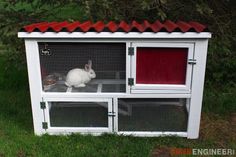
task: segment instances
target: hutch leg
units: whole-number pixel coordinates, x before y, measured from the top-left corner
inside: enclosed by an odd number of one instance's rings
[[[195,139],[198,138],[199,134],[200,122],[201,114],[202,102],[203,94],[204,82],[205,72],[207,53],[207,49],[208,41],[206,40],[200,40],[196,42],[195,47],[194,58],[195,58],[197,62],[196,65],[194,65],[193,73],[192,88],[190,104],[189,117],[188,124],[188,128],[187,132],[188,132],[187,138],[191,139]]]
[[[40,66],[38,49],[38,45],[36,41],[35,40],[31,40],[27,39],[29,40],[25,40],[26,53],[28,70],[28,74],[30,90],[31,99],[31,103],[33,119],[34,127],[34,131],[36,135],[40,135],[44,133],[45,133],[45,131],[42,127],[42,122],[44,122],[44,115],[43,111],[40,106],[40,102],[42,101],[41,96],[41,90],[42,86],[41,86]]]

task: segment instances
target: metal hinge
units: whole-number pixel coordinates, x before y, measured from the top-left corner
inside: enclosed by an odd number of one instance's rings
[[[129,47],[128,50],[128,55],[134,55],[134,48],[133,47]]]
[[[115,112],[108,112],[108,116],[114,116],[112,117],[116,116]]]
[[[134,79],[132,78],[128,78],[128,85],[132,86],[133,84],[134,86]]]
[[[40,102],[40,105],[41,109],[45,109],[46,107],[46,103],[44,102]]]
[[[42,128],[44,129],[48,129],[48,123],[46,122],[42,122]]]
[[[193,64],[193,65],[197,63],[196,60],[197,59],[189,59],[188,62],[188,64]]]

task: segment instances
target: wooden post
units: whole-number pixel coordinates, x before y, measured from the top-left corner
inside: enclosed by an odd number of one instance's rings
[[[188,128],[187,133],[188,131],[187,137],[190,139],[194,139],[198,138],[199,134],[200,121],[202,104],[203,93],[204,83],[205,72],[207,55],[207,50],[208,40],[206,39],[204,40],[197,40],[196,44],[195,42],[194,60],[195,58],[197,62],[193,67],[192,86],[191,92],[190,107],[189,113]]]
[[[44,122],[44,115],[43,111],[40,106],[40,102],[42,101],[41,94],[42,88],[41,79],[40,64],[39,57],[38,46],[37,41],[31,39],[26,39],[25,42],[26,52],[28,71],[29,84],[30,90],[31,100],[31,104],[33,117],[34,131],[36,135],[40,135],[44,133],[45,133],[45,131],[42,127],[42,122]]]

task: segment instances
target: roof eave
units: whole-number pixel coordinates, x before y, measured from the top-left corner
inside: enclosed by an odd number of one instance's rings
[[[24,32],[18,32],[18,37],[21,38],[51,38],[55,39],[76,38],[90,38],[94,39],[99,38],[117,38],[121,39],[135,38],[145,38],[149,39],[162,38],[180,38],[184,39],[189,38],[211,38],[211,36],[212,36],[210,32],[199,32],[201,33],[193,32],[184,32],[186,33],[180,32],[170,32],[172,33],[164,32],[160,32],[156,33],[152,32],[142,32],[144,33],[136,32],[127,32],[129,33],[123,32],[113,32],[115,33],[109,32],[99,32],[101,33],[95,32],[85,32],[87,33],[79,32],[71,32],[73,33],[67,32],[57,32],[59,33],[53,32],[43,32],[45,33],[39,32],[30,32],[32,33]]]

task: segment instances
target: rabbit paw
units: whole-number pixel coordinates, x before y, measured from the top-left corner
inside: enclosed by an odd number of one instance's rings
[[[75,86],[77,88],[81,87],[85,87],[87,85],[83,84],[80,84]]]
[[[65,85],[69,87],[71,87],[71,85],[66,82],[65,81]]]

